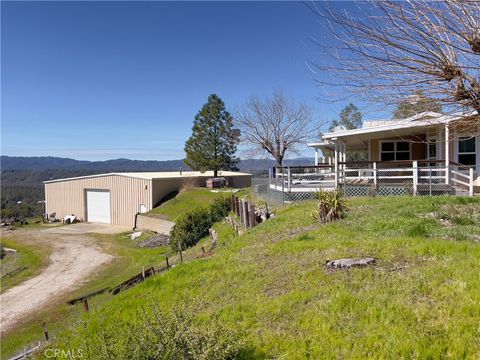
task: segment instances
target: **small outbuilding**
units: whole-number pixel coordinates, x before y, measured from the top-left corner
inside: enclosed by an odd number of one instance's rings
[[[169,195],[181,189],[184,185],[205,187],[208,179],[213,177],[213,172],[204,172],[185,171],[181,172],[145,172],[111,173],[45,181],[45,192],[46,210],[48,214],[55,212],[59,218],[74,214],[78,220],[134,227],[136,214],[147,212],[158,205]],[[225,179],[229,187],[236,188],[243,188],[251,186],[251,174],[236,172],[222,171],[217,174]]]

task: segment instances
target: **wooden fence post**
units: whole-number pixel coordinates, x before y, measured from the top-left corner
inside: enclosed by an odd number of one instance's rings
[[[243,206],[244,202],[242,201],[240,201],[239,204],[239,214],[238,214],[240,218],[240,223],[243,225],[245,223],[244,216]]]
[[[250,210],[249,208],[250,218],[250,227],[255,227],[256,225],[256,221],[255,206],[252,204],[250,204]]]
[[[183,256],[181,246],[179,249],[179,253],[181,262],[183,262]]]
[[[83,302],[84,310],[85,312],[89,312],[88,300],[85,298],[85,300]]]
[[[243,204],[243,215],[245,228],[248,228],[249,226],[249,222],[248,205],[249,205],[248,201],[244,201]]]
[[[46,322],[43,322],[42,324],[44,332],[45,340],[48,341],[49,341],[49,337],[48,330],[46,324]]]
[[[168,256],[166,256],[166,264],[168,270],[170,267]]]
[[[236,215],[239,216],[240,216],[239,205],[239,201],[238,197],[235,196],[235,206],[234,210]]]

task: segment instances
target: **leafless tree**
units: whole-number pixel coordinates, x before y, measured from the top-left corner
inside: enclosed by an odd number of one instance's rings
[[[322,18],[322,22],[329,34],[334,36],[334,42],[315,39],[321,52],[310,62],[318,75],[317,80],[324,88],[333,89],[337,87],[342,90],[324,95],[325,100],[340,100],[352,95],[376,103],[394,105],[417,91],[421,91],[427,96],[440,102],[448,112],[464,112],[472,122],[479,123],[480,105],[480,1],[455,1],[451,0],[439,1],[386,1],[359,1],[356,8],[342,9],[342,5],[330,3],[307,3],[312,10]]]
[[[318,125],[315,124],[310,108],[305,103],[299,103],[288,97],[281,91],[274,91],[273,95],[264,99],[254,96],[249,99],[244,105],[237,109],[235,118],[237,123],[236,125],[241,131],[242,142],[248,148],[247,152],[248,156],[255,157],[262,154],[270,155],[276,160],[278,165],[281,166],[287,152],[298,154],[298,150],[299,146],[319,136]]]

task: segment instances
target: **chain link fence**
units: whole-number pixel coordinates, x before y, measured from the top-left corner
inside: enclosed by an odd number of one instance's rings
[[[338,175],[338,188],[348,197],[415,195],[427,195],[431,196],[446,195],[469,196],[480,193],[480,188],[474,184],[479,175],[474,167],[451,163],[447,167],[443,161],[425,161],[378,163],[367,162],[349,163],[347,168],[345,163],[339,164]],[[252,182],[253,191],[258,197],[271,204],[279,205],[289,202],[313,199],[318,189],[331,190],[335,188],[335,173],[332,164],[319,166],[279,168],[255,173]]]

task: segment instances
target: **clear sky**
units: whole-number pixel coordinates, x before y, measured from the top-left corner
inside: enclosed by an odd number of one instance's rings
[[[252,95],[270,95],[274,88],[282,88],[290,95],[311,105],[317,117],[331,120],[345,104],[325,105],[316,100],[319,91],[305,63],[312,45],[310,38],[320,32],[319,19],[301,2],[8,2],[2,1],[1,84],[1,155],[20,156],[56,156],[92,160],[119,158],[163,160],[183,158],[184,141],[189,137],[194,116],[212,93],[217,93],[231,110]],[[310,156],[314,153],[306,148],[304,153]]]

